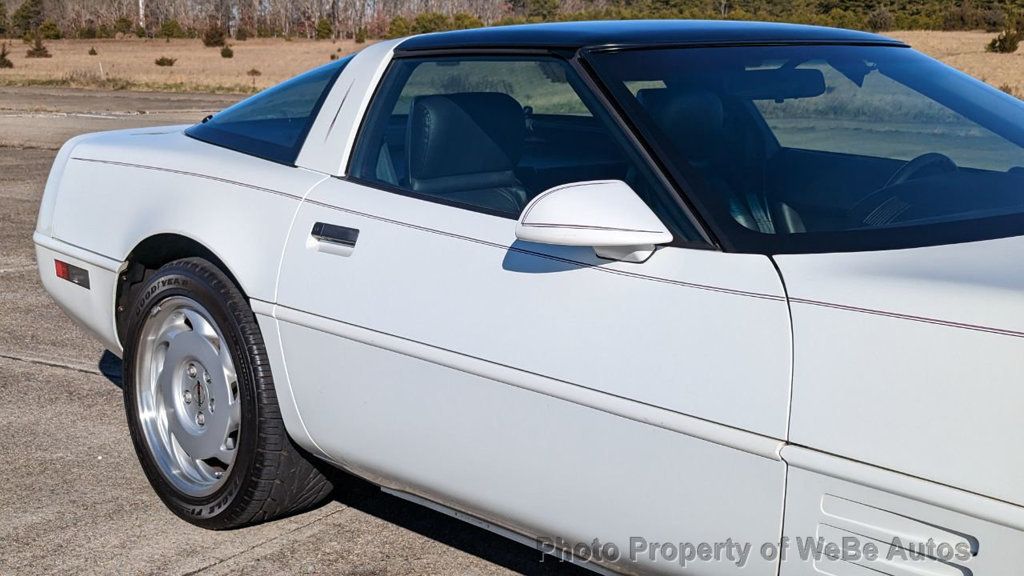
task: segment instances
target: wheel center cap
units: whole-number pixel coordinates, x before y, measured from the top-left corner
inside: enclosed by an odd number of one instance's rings
[[[197,427],[197,432],[202,432],[207,416],[214,411],[214,399],[210,396],[212,381],[212,377],[203,365],[194,360],[188,360],[184,368],[180,391],[185,417]]]
[[[206,393],[203,384],[196,382],[194,389],[194,396],[196,400],[198,409],[202,409],[204,406],[206,398]]]

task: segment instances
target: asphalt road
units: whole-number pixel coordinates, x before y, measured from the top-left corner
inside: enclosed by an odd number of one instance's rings
[[[151,490],[137,463],[126,428],[120,385],[120,361],[73,324],[45,294],[37,278],[31,236],[44,183],[53,158],[62,141],[80,132],[192,122],[232,102],[231,96],[220,96],[0,88],[0,575],[65,573],[258,574],[585,574],[583,570],[542,557],[539,552],[384,493],[362,481],[341,474],[332,500],[311,512],[239,531],[212,532],[195,528],[169,513]]]

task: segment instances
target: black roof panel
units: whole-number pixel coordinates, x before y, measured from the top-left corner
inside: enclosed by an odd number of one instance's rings
[[[503,26],[426,34],[412,37],[399,44],[397,51],[410,51],[469,48],[575,48],[598,46],[626,46],[672,44],[766,43],[882,43],[903,45],[898,41],[875,34],[834,28],[774,23],[725,21],[673,20],[629,20],[552,23]]]

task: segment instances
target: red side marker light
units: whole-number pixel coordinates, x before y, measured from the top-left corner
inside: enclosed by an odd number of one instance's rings
[[[60,260],[55,260],[55,271],[57,277],[73,283],[87,289],[91,288],[88,271],[82,268],[70,264]]]
[[[69,264],[59,260],[55,260],[55,268],[57,277],[66,280],[70,280]]]

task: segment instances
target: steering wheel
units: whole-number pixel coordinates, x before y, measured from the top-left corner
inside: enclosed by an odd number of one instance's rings
[[[947,173],[957,172],[958,168],[954,161],[941,153],[925,153],[903,164],[889,179],[883,186],[856,203],[849,212],[851,219],[858,226],[867,224],[874,225],[889,223],[900,216],[903,210],[889,211],[882,213],[875,212],[894,198],[891,194],[887,193],[888,189],[915,179]]]
[[[923,154],[905,163],[892,175],[882,188],[883,189],[904,183],[908,181],[923,177],[950,172],[955,172],[958,168],[955,162],[944,154],[932,152]]]

